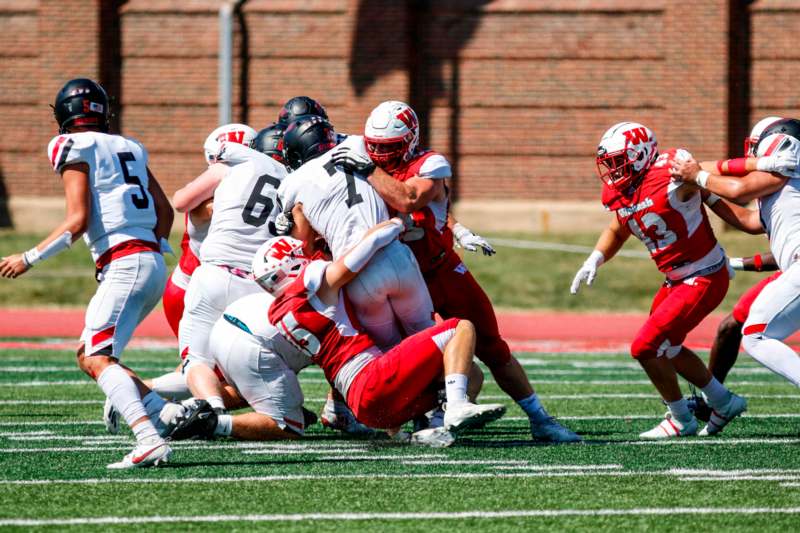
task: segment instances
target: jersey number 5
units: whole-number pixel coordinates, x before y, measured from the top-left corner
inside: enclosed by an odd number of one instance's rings
[[[673,231],[669,230],[666,223],[662,217],[655,213],[650,212],[643,214],[641,222],[645,227],[640,227],[639,223],[633,218],[628,219],[628,224],[633,234],[642,241],[651,253],[655,253],[663,249],[677,241],[677,236]],[[654,227],[655,242],[645,233]]]
[[[138,186],[141,192],[141,197],[135,193],[131,193],[132,204],[139,209],[147,209],[149,206],[149,201],[147,193],[144,188],[139,177],[134,175],[130,175],[130,171],[127,162],[136,162],[134,155],[130,152],[120,152],[116,154],[119,160],[121,167],[123,176],[125,183],[136,185]]]

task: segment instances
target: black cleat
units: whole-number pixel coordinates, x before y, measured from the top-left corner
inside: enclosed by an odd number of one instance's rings
[[[309,410],[302,406],[302,410],[304,418],[304,427],[308,427],[317,423],[318,419],[317,414]]]
[[[692,411],[697,419],[706,422],[708,422],[710,418],[712,410],[705,400],[702,396],[694,395],[686,399],[690,410]]]
[[[218,418],[217,414],[206,401],[198,399],[196,409],[187,412],[187,414],[176,421],[176,426],[169,435],[169,438],[174,441],[192,439],[214,439],[214,431],[217,425]]]

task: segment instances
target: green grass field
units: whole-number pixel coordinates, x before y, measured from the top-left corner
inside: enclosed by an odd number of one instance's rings
[[[575,273],[585,259],[584,254],[542,250],[526,250],[497,245],[498,254],[491,258],[468,252],[463,254],[465,261],[494,303],[497,308],[516,309],[647,311],[653,296],[663,279],[650,259],[619,257],[602,266],[595,284],[588,290],[582,290],[580,296],[569,296],[569,286]],[[0,305],[30,307],[51,305],[84,307],[95,291],[94,268],[85,245],[80,241],[69,251],[59,255],[15,280],[0,279]],[[767,242],[763,236],[754,237],[736,232],[722,232],[719,238],[731,255],[748,255],[767,250]],[[597,234],[572,235],[489,235],[490,240],[499,237],[588,246],[594,246]],[[31,248],[41,237],[11,232],[0,232],[0,256]],[[719,308],[728,313],[740,294],[765,275],[756,273],[740,273],[732,282],[728,296]],[[624,250],[644,252],[643,244],[631,238]],[[172,235],[173,249],[179,250],[179,235]],[[175,257],[165,256],[171,269],[175,263]]]
[[[344,439],[316,425],[301,442],[247,444],[230,441],[176,443],[172,462],[165,468],[118,472],[104,468],[132,448],[130,434],[107,435],[100,420],[102,393],[76,369],[71,352],[6,350],[0,352],[0,527],[59,530],[141,530],[246,531],[276,529],[298,531],[438,531],[667,530],[796,531],[800,509],[800,417],[797,413],[798,391],[744,356],[730,376],[731,387],[749,398],[749,411],[715,439],[688,438],[657,444],[638,441],[636,435],[656,424],[665,411],[638,366],[623,354],[518,354],[551,412],[584,436],[584,444],[556,446],[532,444],[523,414],[487,379],[483,400],[500,401],[510,406],[506,418],[482,430],[462,436],[454,447],[444,450],[393,445],[385,441]],[[124,361],[147,377],[174,367],[173,351],[128,351]],[[311,368],[300,375],[310,409],[319,410],[326,388],[320,371]]]

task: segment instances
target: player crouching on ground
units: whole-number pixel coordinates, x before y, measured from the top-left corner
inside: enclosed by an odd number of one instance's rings
[[[218,414],[204,401],[198,402],[198,408],[187,417],[179,422],[170,436],[174,441],[192,437],[213,438],[217,436],[230,436],[244,440],[264,440],[293,439],[302,436],[305,427],[314,421],[306,421],[302,406],[304,398],[296,374],[311,363],[311,358],[288,341],[266,319],[273,297],[264,291],[244,297],[229,305],[211,330],[209,349],[225,379],[255,411],[238,415]]]
[[[691,155],[684,150],[669,150],[659,156],[656,137],[649,128],[637,123],[621,122],[605,132],[599,144],[596,161],[603,186],[603,204],[616,214],[598,240],[595,249],[575,276],[571,288],[574,295],[583,281],[591,284],[600,265],[613,257],[632,233],[644,243],[666,280],[655,296],[650,314],[631,346],[631,354],[640,364],[669,407],[665,420],[639,437],[647,439],[661,439],[697,434],[698,423],[681,394],[676,372],[703,391],[717,414],[699,434],[710,435],[720,432],[725,425],[746,410],[746,401],[728,390],[711,374],[696,354],[683,345],[685,338],[724,298],[729,284],[726,256],[716,239],[703,206],[704,200],[719,216],[732,223],[739,221],[730,213],[740,208],[701,193],[698,187],[674,182],[670,175],[670,163],[677,159],[690,159]]]
[[[274,238],[263,245],[254,258],[254,275],[261,286],[276,297],[269,311],[269,319],[289,341],[309,355],[314,363],[322,368],[328,382],[340,392],[359,421],[374,428],[395,428],[436,407],[441,380],[444,376],[447,404],[443,429],[427,430],[440,432],[445,446],[454,441],[450,433],[495,420],[504,414],[505,407],[498,404],[476,405],[468,401],[467,390],[470,375],[477,370],[473,358],[476,336],[474,326],[467,320],[451,319],[411,336],[384,354],[351,316],[349,301],[342,290],[368,262],[377,251],[394,241],[404,228],[401,220],[395,218],[377,225],[352,249],[334,262],[312,259],[302,254],[303,242],[289,237]]]
[[[119,360],[136,327],[160,300],[166,281],[166,270],[158,242],[168,236],[173,220],[173,212],[166,197],[147,166],[148,153],[140,143],[122,136],[108,133],[109,103],[105,90],[93,80],[80,78],[67,82],[56,96],[54,111],[60,134],[51,140],[47,150],[53,169],[61,175],[66,197],[67,213],[65,221],[37,246],[24,253],[3,258],[0,262],[0,275],[14,278],[24,273],[34,265],[65,250],[83,234],[97,267],[98,288],[86,311],[85,324],[77,354],[79,367],[95,381],[128,424],[136,437],[136,447],[119,462],[108,465],[112,470],[157,465],[168,460],[172,451],[158,432],[167,432],[160,416],[170,418],[183,409],[176,404],[169,404],[145,386],[134,372],[120,364]]]

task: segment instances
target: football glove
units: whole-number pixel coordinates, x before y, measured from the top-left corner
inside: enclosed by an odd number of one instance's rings
[[[599,250],[594,250],[586,260],[573,279],[570,289],[571,294],[577,294],[579,290],[581,283],[585,281],[588,287],[592,284],[597,274],[597,270],[604,260],[603,254]]]
[[[294,226],[293,217],[291,211],[282,212],[277,215],[275,219],[275,232],[277,236],[282,236],[289,235],[291,231]]]
[[[374,171],[376,166],[368,156],[359,153],[346,146],[341,146],[334,151],[332,155],[331,160],[335,165],[340,166],[346,171],[360,174],[364,176],[370,176]]]
[[[777,172],[779,173],[794,170],[800,162],[796,153],[791,150],[782,150],[772,155],[761,157],[756,160],[757,170],[768,172]]]
[[[495,250],[485,238],[475,234],[470,230],[459,223],[456,223],[453,228],[456,245],[463,248],[468,251],[476,253],[479,247],[485,256],[490,256],[496,254]]]

